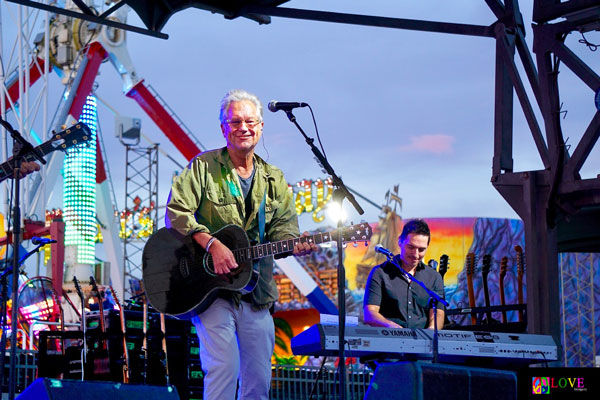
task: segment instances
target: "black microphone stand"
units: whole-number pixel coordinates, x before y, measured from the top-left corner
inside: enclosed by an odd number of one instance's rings
[[[345,343],[345,325],[346,321],[345,298],[345,269],[343,263],[343,247],[341,231],[342,225],[341,220],[338,220],[337,244],[338,254],[338,301],[339,325],[338,323],[339,364],[338,368],[340,377],[339,390],[341,400],[346,399],[346,386],[345,351],[344,347]],[[321,152],[314,144],[314,139],[308,137],[297,122],[295,117],[290,109],[285,111],[288,118],[298,129],[311,149],[321,167],[329,174],[335,187],[333,195],[333,199],[339,201],[340,209],[344,198],[347,198],[361,216],[364,211],[350,192],[341,179],[337,175],[325,157]]]
[[[406,279],[410,282],[414,282],[421,286],[427,293],[429,295],[431,307],[433,311],[434,327],[432,342],[432,348],[433,362],[437,364],[438,358],[438,336],[437,313],[437,303],[440,302],[445,306],[449,306],[448,302],[433,291],[427,288],[425,284],[403,269],[402,266],[397,263],[393,254],[386,254],[388,261],[394,265],[405,275]]]
[[[17,345],[18,293],[18,279],[19,269],[18,250],[20,246],[21,226],[20,195],[20,166],[23,161],[30,161],[37,160],[43,164],[47,163],[42,156],[38,154],[30,143],[6,121],[0,118],[0,123],[11,135],[13,139],[13,167],[14,191],[13,196],[14,202],[12,224],[13,222],[13,235],[12,298],[11,329],[10,373],[9,376],[9,400],[13,400],[15,395],[16,387],[16,351]],[[0,350],[4,352],[5,348]],[[0,367],[4,368],[4,364]]]
[[[0,298],[3,300],[0,308],[0,327],[2,331],[0,342],[0,349],[2,349],[2,353],[0,356],[0,365],[4,366],[5,360],[6,336],[7,329],[5,321],[7,304],[8,286],[7,278],[12,273],[13,265],[11,265],[6,267],[0,276],[1,293]],[[45,244],[41,244],[18,260],[18,265],[21,266],[25,260],[38,251]],[[13,254],[13,258],[17,257],[18,255]],[[16,277],[12,274],[12,278]]]

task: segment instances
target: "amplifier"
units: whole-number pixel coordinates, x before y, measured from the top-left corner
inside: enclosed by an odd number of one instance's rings
[[[78,379],[82,379],[82,369],[83,335],[81,331],[42,331],[39,338],[38,377]],[[107,334],[103,335],[97,330],[88,330],[87,335],[88,356],[83,375],[86,380],[107,380],[115,382],[123,382],[123,357],[122,334],[111,329]],[[128,349],[130,373],[130,383],[151,383],[157,385],[166,384],[164,358],[162,354],[162,333],[148,335],[147,340],[148,352],[142,351],[143,335],[136,332],[130,334],[128,330],[126,337]],[[173,335],[167,334],[167,351],[170,382],[175,385],[180,393],[186,393],[188,384],[188,363],[193,362],[199,363],[199,359],[188,356],[190,352],[188,335]],[[93,360],[96,349],[100,348],[102,341],[106,340],[108,351],[108,374],[100,376],[94,375]],[[198,382],[202,382],[202,377],[195,373],[194,377]]]
[[[167,335],[172,334],[177,334],[186,335],[192,331],[193,325],[190,320],[182,320],[171,316],[165,315],[165,322]],[[135,310],[124,310],[126,332],[133,334],[143,334],[143,312]],[[105,311],[105,325],[108,332],[121,332],[120,315],[118,310],[110,309]],[[147,330],[149,333],[160,332],[160,313],[150,312],[147,315]],[[86,320],[88,329],[95,329],[99,328],[99,311],[93,311],[86,314]]]

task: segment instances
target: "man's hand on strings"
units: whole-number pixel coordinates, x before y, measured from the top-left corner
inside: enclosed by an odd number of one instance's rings
[[[304,256],[318,250],[318,246],[311,240],[310,243],[307,239],[306,241],[300,241],[296,243],[294,247],[293,254],[297,256]],[[309,233],[305,231],[302,235],[301,237],[306,237],[311,235]]]

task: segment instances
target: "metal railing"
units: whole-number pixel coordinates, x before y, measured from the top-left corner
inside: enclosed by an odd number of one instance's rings
[[[319,367],[313,366],[281,365],[272,365],[271,400],[308,400],[312,392],[314,400],[336,400],[340,398],[339,387],[339,374],[337,369],[325,368],[317,381]],[[19,394],[36,379],[38,351],[17,349],[17,375],[16,390]],[[359,400],[364,398],[373,374],[372,370],[362,367],[351,366],[347,370],[347,377],[346,381],[348,389],[346,398],[350,400]],[[2,385],[3,393],[8,390],[9,364],[6,362],[2,376]],[[201,397],[201,392],[197,394]]]
[[[339,374],[337,369],[325,368],[317,382],[319,367],[313,366],[279,365],[273,365],[272,370],[271,395],[271,400],[308,400],[313,393],[312,399],[317,400],[335,400],[340,398],[339,383]],[[356,400],[363,399],[374,372],[367,368],[356,368],[353,366],[347,369],[347,375],[346,382],[348,386],[348,392],[346,398],[350,400]]]
[[[37,358],[38,352],[35,350],[25,350],[17,348],[16,351],[16,392],[21,392],[35,380],[37,375]],[[10,361],[10,352],[6,351],[5,364],[1,376],[2,393],[8,393]]]

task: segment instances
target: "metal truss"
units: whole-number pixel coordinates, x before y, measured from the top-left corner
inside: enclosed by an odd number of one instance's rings
[[[26,139],[34,144],[40,144],[49,136],[48,115],[48,77],[51,70],[48,51],[38,52],[34,43],[38,23],[42,20],[45,27],[45,38],[48,39],[49,14],[28,8],[1,4],[0,13],[2,19],[15,21],[17,27],[16,36],[10,47],[3,48],[0,44],[0,111],[3,119],[8,120]],[[28,206],[30,197],[34,195],[29,184],[35,175],[26,178],[23,188],[23,213],[26,218],[35,212]],[[1,126],[2,146],[2,154],[0,158],[4,161],[12,155],[11,139],[7,135],[5,129]],[[34,91],[30,88],[38,79],[41,83]],[[6,215],[10,215],[10,210],[6,207],[2,212]],[[8,198],[8,185],[6,189],[5,198]],[[43,219],[43,214],[36,217]]]
[[[167,0],[152,3],[140,0],[126,0],[117,4],[125,2],[135,10],[149,29],[158,32],[173,13],[188,7],[195,7],[222,14],[229,19],[244,17],[268,24],[270,16],[398,29],[457,34],[494,38],[496,50],[495,83],[494,149],[491,183],[522,219],[525,225],[526,249],[530,262],[526,272],[530,285],[527,294],[529,333],[550,333],[560,343],[560,313],[558,251],[599,251],[600,239],[597,228],[600,224],[600,178],[582,179],[579,172],[600,137],[600,110],[593,117],[580,140],[570,152],[563,136],[560,117],[559,67],[563,66],[571,70],[600,99],[600,77],[565,45],[565,37],[572,32],[584,32],[600,29],[600,7],[597,0],[533,0],[533,56],[525,41],[525,26],[517,0],[484,0],[497,19],[490,26],[447,23],[297,9],[278,7],[283,1],[274,0],[210,1]],[[544,169],[518,172],[513,170],[513,111],[515,93],[527,122]],[[522,78],[515,62],[517,54],[520,59],[526,78]],[[533,96],[533,102],[528,95],[526,81]],[[539,122],[535,111],[541,115]]]
[[[516,0],[501,2],[487,0],[498,19],[495,29],[496,39],[496,81],[493,174],[492,184],[523,220],[525,227],[526,247],[530,264],[526,271],[529,284],[527,293],[528,315],[528,332],[533,333],[549,333],[560,343],[560,313],[558,252],[563,251],[597,251],[600,241],[597,231],[593,232],[594,220],[600,219],[600,178],[581,179],[580,170],[597,141],[600,131],[600,111],[595,114],[572,154],[566,145],[561,127],[561,108],[559,92],[559,66],[565,65],[596,94],[600,88],[600,78],[564,44],[565,36],[572,31],[585,31],[599,28],[598,3],[585,0],[572,0],[559,4],[555,1],[541,0],[534,2],[533,45],[535,60],[531,55],[525,42],[524,24]],[[513,170],[513,96],[515,92],[528,124],[544,169],[531,171],[517,172]],[[529,99],[515,62],[516,53],[520,58],[531,90],[534,96],[534,103]],[[541,122],[535,117],[534,104],[542,115]]]
[[[129,298],[133,294],[128,279],[141,280],[142,272],[141,255],[148,236],[136,234],[140,229],[137,211],[144,207],[150,209],[146,215],[150,219],[152,226],[152,233],[156,231],[158,216],[158,143],[150,147],[141,147],[126,145],[125,209],[124,213],[132,215],[132,230],[131,235],[123,234],[128,228],[122,229],[122,234],[124,245],[124,274],[125,292],[130,295],[124,298]]]
[[[84,20],[112,27],[159,38],[164,39],[168,39],[168,35],[159,32],[121,23],[109,18],[113,13],[126,4],[126,1],[119,1],[104,12],[99,15],[82,0],[71,0],[77,6],[80,11],[76,11],[36,1],[26,0],[6,0],[9,2],[15,3],[30,7]]]

